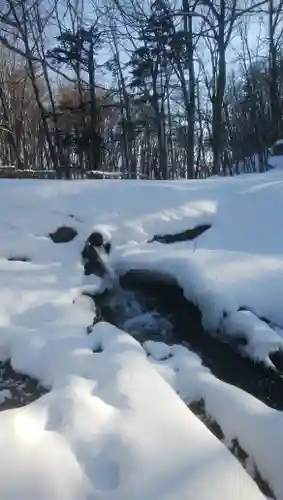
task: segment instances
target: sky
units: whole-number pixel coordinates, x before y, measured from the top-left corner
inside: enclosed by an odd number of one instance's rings
[[[260,34],[262,39],[265,36],[264,29],[259,19],[254,19],[250,18],[247,33],[249,45],[249,48],[253,56],[255,57],[257,53],[263,54],[266,48],[262,42],[260,47],[258,43],[258,38]],[[242,44],[238,27],[234,31],[231,41],[226,54],[228,69],[228,74],[231,69],[235,70],[239,64],[242,57]],[[97,59],[100,66],[112,56],[111,48],[109,44],[105,43],[100,51]],[[111,86],[112,82],[111,83],[112,77],[104,70],[97,70],[97,76],[100,84],[106,86],[106,87]],[[209,58],[209,54],[203,43],[198,52],[204,61],[207,70],[209,73],[211,67]],[[90,21],[93,16],[94,6],[91,0],[82,0],[84,3],[84,12],[88,12],[86,16]],[[120,55],[122,61],[126,61],[128,57],[126,51],[122,49]],[[65,18],[65,25],[68,26],[68,22]]]

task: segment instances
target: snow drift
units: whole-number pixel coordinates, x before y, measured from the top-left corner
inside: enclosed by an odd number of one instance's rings
[[[283,204],[283,175],[279,170],[262,175],[248,175],[233,179],[214,179],[190,182],[94,181],[63,182],[47,181],[0,181],[0,360],[10,359],[14,369],[38,379],[50,392],[25,408],[1,412],[0,417],[0,445],[5,458],[0,466],[1,499],[76,500],[110,499],[120,500],[211,499],[248,500],[264,498],[257,486],[231,454],[191,413],[177,395],[176,390],[187,401],[204,393],[211,412],[216,414],[230,436],[234,432],[229,425],[229,416],[237,409],[236,435],[241,434],[243,443],[261,468],[279,500],[283,499],[283,480],[278,465],[278,453],[269,453],[264,466],[266,451],[282,449],[281,413],[271,411],[263,405],[256,407],[250,395],[244,401],[241,390],[228,395],[206,371],[196,383],[200,361],[193,363],[194,378],[185,370],[182,377],[175,381],[175,371],[146,357],[144,350],[129,336],[104,323],[96,325],[89,336],[86,331],[95,314],[94,304],[80,293],[88,287],[100,287],[101,280],[92,276],[84,277],[81,253],[85,241],[94,228],[105,231],[111,241],[110,267],[120,273],[135,268],[165,272],[177,280],[187,297],[199,305],[206,328],[213,330],[224,328],[227,334],[234,336],[240,327],[248,341],[247,355],[268,362],[268,353],[282,347],[283,237],[280,229]],[[156,235],[176,234],[201,225],[210,225],[210,229],[193,240],[165,245],[157,241],[148,243]],[[78,235],[67,243],[54,243],[50,237],[61,226],[71,226]],[[263,332],[258,317],[266,317],[271,324]],[[255,409],[258,425],[253,426],[254,438],[249,430]],[[262,438],[263,421],[268,428],[267,441]],[[244,307],[251,312],[239,318],[239,307]],[[213,395],[218,393],[219,412],[213,403]],[[241,404],[247,416],[241,421]],[[187,366],[179,352],[178,362]]]

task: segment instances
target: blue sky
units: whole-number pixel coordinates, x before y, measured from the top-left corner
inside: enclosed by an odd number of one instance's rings
[[[233,34],[232,40],[227,52],[228,73],[230,68],[231,69],[235,70],[239,62],[239,56],[242,52],[242,46],[240,36],[237,27]],[[263,28],[258,20],[254,19],[250,19],[248,29],[248,38],[250,51],[255,56],[258,49],[258,42],[257,42],[259,34],[261,34],[262,39],[265,34]],[[105,44],[99,53],[98,62],[101,64],[112,57],[111,48]],[[111,85],[111,77],[99,70],[97,75],[100,83],[106,86]],[[208,54],[203,47],[200,51],[201,56],[206,63],[208,73],[210,70],[209,54]],[[87,3],[89,6],[89,11],[88,16],[91,20],[93,8],[91,4],[91,0],[86,0],[85,5],[85,11]],[[121,56],[121,60],[126,60],[127,54],[122,51]],[[261,43],[260,53],[262,54],[265,49],[263,43]]]

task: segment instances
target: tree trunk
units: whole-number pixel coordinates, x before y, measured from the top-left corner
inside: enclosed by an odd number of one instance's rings
[[[280,130],[280,109],[278,97],[278,78],[277,59],[276,46],[274,38],[275,32],[275,25],[273,21],[274,9],[274,4],[273,0],[269,0],[269,86],[270,106],[271,114],[272,132],[271,134],[273,143],[279,138]]]
[[[196,84],[195,79],[195,73],[193,55],[194,57],[193,36],[193,23],[188,0],[183,0],[184,20],[184,26],[186,47],[189,78],[189,101],[187,107],[188,132],[187,145],[187,178],[194,178],[195,149],[195,116],[196,112],[195,93],[195,88]]]
[[[90,99],[90,120],[91,124],[90,131],[90,144],[91,152],[90,150],[91,160],[91,169],[98,170],[100,166],[101,156],[101,144],[99,143],[100,133],[98,129],[97,109],[96,100],[95,78],[94,55],[94,44],[92,31],[89,32],[91,37],[89,45],[88,58],[89,85]]]
[[[221,12],[219,16],[219,23],[218,46],[219,53],[218,66],[218,72],[216,80],[216,88],[214,93],[212,105],[213,109],[212,132],[213,162],[212,175],[219,175],[221,168],[221,158],[223,147],[224,125],[222,109],[226,84],[226,71],[225,25],[225,0],[221,0]]]

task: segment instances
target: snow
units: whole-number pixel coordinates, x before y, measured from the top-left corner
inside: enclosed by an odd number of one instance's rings
[[[283,178],[281,172],[271,172],[264,174],[250,175],[229,179],[213,179],[187,184],[187,197],[194,204],[194,198],[198,197],[198,207],[203,201],[205,208],[214,206],[214,216],[211,212],[206,219],[204,211],[200,217],[192,216],[189,211],[181,219],[177,219],[176,228],[172,227],[175,221],[168,218],[168,227],[165,232],[163,219],[160,225],[156,222],[155,233],[160,234],[176,232],[204,223],[213,223],[213,227],[193,241],[168,245],[157,243],[127,246],[118,252],[115,267],[122,273],[131,268],[157,270],[175,277],[184,290],[186,297],[199,305],[203,314],[203,322],[206,329],[216,330],[221,327],[224,313],[229,315],[244,307],[260,317],[265,317],[278,326],[283,325],[283,311],[281,304],[283,277],[283,239],[280,229],[283,206],[282,187]],[[255,344],[248,352],[261,359],[262,353],[261,341],[258,337],[258,350]],[[277,334],[277,346],[273,334],[272,348],[280,348],[283,340]],[[147,236],[152,236],[153,232],[150,227]],[[147,225],[148,220],[145,216],[143,227]]]
[[[283,202],[283,174],[279,169],[264,174],[246,175],[231,179],[165,182],[135,181],[72,181],[0,180],[0,361],[10,360],[14,369],[37,379],[50,392],[24,408],[0,412],[0,446],[5,457],[0,466],[1,500],[68,500],[163,500],[195,498],[199,500],[259,500],[264,497],[252,479],[232,455],[184,405],[203,396],[207,410],[220,424],[228,441],[236,435],[276,494],[276,500],[283,500],[283,481],[280,468],[282,447],[282,414],[270,409],[250,396],[215,379],[201,363],[198,357],[180,346],[169,346],[148,341],[143,348],[128,335],[105,323],[98,323],[87,336],[87,327],[93,323],[95,308],[90,298],[81,294],[104,288],[103,280],[92,276],[84,277],[81,254],[84,243],[91,232],[99,227],[113,244],[108,267],[119,274],[131,269],[147,269],[170,276],[180,284],[187,298],[198,304],[202,312],[204,326],[209,330],[234,337],[240,335],[247,339],[246,354],[270,364],[268,354],[282,347],[283,239],[281,225]],[[212,228],[193,241],[167,245],[147,242],[155,235],[174,234],[201,224],[211,224]],[[54,244],[48,235],[62,225],[75,228],[79,235],[67,244]],[[136,324],[149,321],[148,317],[141,315]],[[269,326],[261,321],[262,316],[271,321]],[[244,306],[248,311],[237,311]]]
[[[271,155],[268,159],[268,164],[270,168],[277,169],[282,169],[283,163],[283,156],[279,155]]]
[[[0,468],[1,499],[98,499],[137,500],[162,498],[186,500],[190,495],[201,500],[217,500],[221,498],[259,500],[264,498],[255,484],[236,460],[190,412],[170,387],[150,365],[141,346],[128,335],[105,323],[99,323],[89,337],[76,342],[68,342],[64,349],[60,349],[61,356],[47,356],[41,374],[58,367],[53,375],[53,391],[27,407],[0,414],[0,446],[5,452],[5,459]],[[39,370],[44,360],[37,351],[32,360]],[[101,353],[92,353],[91,348],[99,339],[103,349]]]
[[[149,359],[160,374],[178,393],[187,404],[204,399],[206,413],[219,424],[224,434],[226,446],[230,446],[233,439],[237,438],[242,448],[248,454],[252,467],[256,466],[262,476],[272,487],[276,499],[283,499],[282,464],[283,434],[283,416],[282,412],[271,409],[252,396],[235,387],[220,381],[212,375],[208,369],[201,365],[201,361],[199,357],[181,346],[172,346],[167,355],[167,359],[158,360],[155,355],[155,348],[151,349],[147,346],[150,355]],[[164,345],[164,350],[169,347]],[[163,348],[159,347],[160,353]]]
[[[150,353],[153,358],[157,360],[167,359],[170,353],[170,346],[161,342],[157,342],[149,340],[143,343],[143,348],[149,353]]]
[[[253,358],[264,362],[268,365],[273,366],[268,356],[271,352],[278,350],[280,344],[283,350],[283,338],[281,343],[278,340],[278,335],[275,330],[270,327],[263,321],[258,318],[250,311],[238,311],[231,314],[226,318],[223,319],[222,326],[225,333],[235,337],[240,336],[244,337],[248,342],[247,346],[243,345],[242,349]]]

